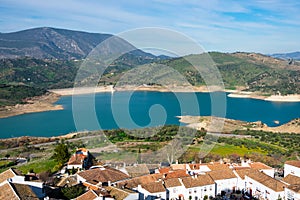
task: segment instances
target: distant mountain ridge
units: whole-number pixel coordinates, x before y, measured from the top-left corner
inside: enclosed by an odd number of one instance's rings
[[[278,58],[287,60],[289,59],[300,60],[300,52],[296,51],[298,52],[283,53],[278,53],[272,54],[269,56],[275,57],[273,58]]]
[[[109,34],[92,33],[62,29],[46,27],[36,28],[10,33],[0,33],[0,58],[12,58],[29,57],[41,59],[51,58],[68,60],[73,59],[81,59],[86,57],[91,51],[94,48],[100,43],[113,35]],[[151,54],[144,52],[140,50],[137,50],[133,53],[137,56],[143,56],[149,58],[154,58],[155,56]]]

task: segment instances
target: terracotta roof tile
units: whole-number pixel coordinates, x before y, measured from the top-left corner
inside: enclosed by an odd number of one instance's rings
[[[300,193],[300,184],[293,184],[295,185],[291,185],[287,187],[289,189],[297,193]]]
[[[186,164],[172,164],[171,167],[172,170],[184,170],[182,169],[186,170]]]
[[[68,162],[68,165],[78,165],[83,164],[84,158],[85,160],[87,156],[86,156],[82,154],[75,154],[71,156]]]
[[[13,169],[9,169],[5,171],[0,174],[0,183],[4,182],[5,181],[10,178],[13,178],[15,175],[14,171],[11,170]]]
[[[226,170],[216,170],[208,172],[206,173],[209,174],[212,178],[214,180],[221,180],[226,179],[237,178],[235,174],[234,174],[232,170],[228,169],[224,169]]]
[[[112,187],[108,187],[106,188],[110,195],[112,197],[117,200],[122,200],[126,198],[130,193],[129,192],[118,188]]]
[[[76,185],[77,183],[78,185],[77,180],[75,176],[70,176],[66,177],[63,177],[56,185],[56,186],[61,187],[67,186],[70,187]]]
[[[182,185],[179,180],[178,178],[171,178],[173,179],[168,179],[164,180],[164,184],[166,188],[174,187],[181,186]]]
[[[245,176],[254,171],[258,171],[254,169],[244,168],[246,169],[236,169],[235,171],[241,179],[245,179]]]
[[[94,183],[99,182],[104,183],[102,182],[107,182],[109,181],[113,183],[114,182],[126,179],[130,178],[129,177],[129,176],[122,172],[112,168],[107,167],[103,168],[96,168],[77,173],[79,174],[78,175],[82,177],[88,181],[88,182],[92,182]]]
[[[151,175],[147,175],[139,177],[133,178],[129,180],[124,181],[118,184],[120,187],[124,187],[132,189],[132,188],[136,188],[139,185],[147,184],[153,182],[158,181],[158,180],[163,178],[163,174],[149,174]]]
[[[284,187],[288,186],[287,185],[275,179],[274,179],[267,175],[262,172],[256,171],[255,171],[245,175],[247,176],[262,184],[276,192],[284,191]]]
[[[229,165],[228,164],[214,163],[211,163],[207,164],[208,168],[212,171],[219,170],[224,170],[229,169]]]
[[[202,164],[196,163],[198,164],[189,164],[190,169],[193,170],[199,170],[201,165],[204,165]]]
[[[165,175],[165,179],[175,178],[186,177],[190,176],[187,172],[186,170],[176,170],[178,171],[173,171],[166,174]]]
[[[205,175],[200,175],[193,177],[188,177],[182,178],[182,181],[185,187],[188,188],[203,186],[210,185],[214,184],[214,180],[208,175],[207,174]]]
[[[271,169],[273,168],[269,166],[264,164],[265,163],[257,162],[252,162],[254,163],[249,163],[249,166],[253,169]]]
[[[138,164],[140,165],[132,166],[128,166],[125,168],[128,173],[131,177],[138,177],[143,175],[147,175],[150,174],[149,170],[146,164]]]
[[[142,189],[143,188],[149,192],[152,193],[164,192],[166,191],[162,183],[163,182],[153,182],[151,183],[150,183],[142,185]]]
[[[98,197],[92,190],[90,190],[88,191],[76,198],[76,200],[93,200]]]
[[[9,183],[6,183],[1,186],[0,187],[0,199],[3,200],[19,200],[19,197],[18,197]]]
[[[168,173],[171,169],[171,167],[166,167],[158,169],[159,173]]]
[[[29,185],[13,183],[10,183],[14,190],[16,192],[20,199],[24,200],[35,199],[39,199],[37,195],[34,192]]]
[[[300,168],[300,160],[289,160],[291,161],[286,161],[285,164],[287,164]]]
[[[300,177],[294,176],[296,175],[288,174],[287,176],[282,179],[282,181],[291,185],[296,184],[300,184]]]

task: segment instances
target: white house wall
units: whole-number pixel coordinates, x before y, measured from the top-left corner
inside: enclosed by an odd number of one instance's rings
[[[284,164],[284,177],[288,175],[289,174],[290,174],[300,177],[300,168],[287,164]]]
[[[260,197],[260,199],[265,199],[274,200],[278,199],[279,196],[279,194],[282,199],[284,197],[285,193],[284,191],[280,192],[277,192],[266,186],[247,176],[245,177],[246,181],[246,184],[247,190],[250,194],[250,188],[252,191],[252,195],[255,197]]]

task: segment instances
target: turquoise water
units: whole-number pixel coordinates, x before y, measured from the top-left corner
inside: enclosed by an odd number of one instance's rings
[[[122,128],[138,128],[148,126],[154,126],[166,124],[180,124],[176,116],[183,115],[212,115],[247,121],[261,121],[271,126],[276,126],[273,120],[277,120],[282,124],[300,116],[300,103],[281,103],[269,102],[261,100],[242,98],[228,98],[225,93],[195,93],[175,93],[153,92],[140,92],[129,93],[131,92],[115,92],[113,95],[109,93],[97,93],[94,99],[92,95],[81,95],[72,100],[71,96],[62,97],[57,103],[64,106],[64,110],[33,113],[0,119],[0,138],[7,138],[27,135],[34,136],[55,136],[78,131],[87,130]],[[72,101],[76,105],[75,113],[72,112]],[[222,111],[222,106],[226,104],[226,113]],[[95,100],[95,107],[91,106],[91,100]],[[91,113],[95,109],[96,119]],[[73,119],[73,113],[76,120],[76,124]],[[211,101],[216,102],[211,106]],[[211,112],[212,107],[215,111]],[[211,95],[214,97],[212,100]]]

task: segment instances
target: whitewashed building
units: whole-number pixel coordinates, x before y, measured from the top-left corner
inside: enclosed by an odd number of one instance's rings
[[[221,194],[223,192],[227,193],[232,192],[237,190],[237,177],[233,172],[233,171],[229,169],[226,169],[222,170],[217,170],[206,173],[214,180],[215,184],[215,195]]]
[[[287,200],[300,200],[300,184],[296,184],[298,185],[291,185],[285,188],[285,196]]]
[[[215,190],[216,190],[214,181],[210,176],[206,174],[207,175],[198,175],[187,177],[185,177],[181,179],[183,184],[185,188],[185,192],[184,190],[183,193],[184,199],[203,199],[205,196],[210,197],[215,197]]]
[[[250,168],[253,169],[258,170],[265,173],[267,175],[273,178],[274,178],[275,169],[263,163],[259,162],[253,162],[249,163]]]
[[[256,170],[257,171],[252,171],[246,175],[245,174],[246,188],[248,193],[255,197],[259,199],[267,200],[275,200],[280,198],[284,199],[285,195],[285,187],[287,187],[287,185],[269,176],[262,172],[260,172]]]
[[[286,161],[284,165],[284,176],[288,176],[286,175],[290,174],[300,177],[300,160],[292,160],[290,161]]]
[[[167,199],[171,199],[169,200],[175,199],[179,199],[183,197],[185,197],[184,196],[186,189],[182,183],[182,181],[178,178],[170,178],[172,179],[168,179],[164,180],[164,185],[166,189],[167,194],[166,195]]]
[[[145,200],[160,199],[166,199],[166,190],[164,186],[163,185],[162,181],[157,181],[159,182],[152,182],[147,184],[139,185],[138,186],[139,198],[140,200],[147,199]]]

